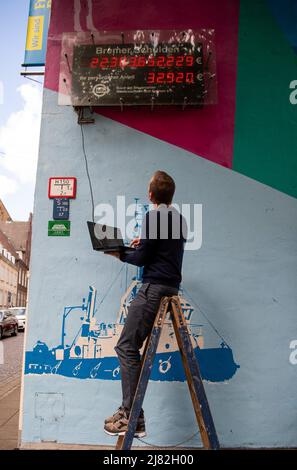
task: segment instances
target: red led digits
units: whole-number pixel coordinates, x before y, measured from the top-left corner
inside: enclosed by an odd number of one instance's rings
[[[167,82],[169,84],[175,83],[174,82],[174,73],[172,72],[168,72],[166,76]]]
[[[147,84],[153,84],[155,79],[155,72],[149,72],[147,78]]]
[[[176,56],[175,64],[177,67],[181,67],[183,66],[184,56],[178,56],[177,58]]]
[[[192,72],[188,72],[187,74],[186,72],[186,83],[194,83],[194,74]]]
[[[156,74],[156,83],[161,84],[165,82],[165,74],[164,72],[160,72]]]
[[[173,56],[168,56],[166,62],[166,66],[168,67],[172,67],[174,65],[174,61],[175,57]]]
[[[137,57],[135,56],[133,56],[129,58],[129,66],[132,67],[137,67]]]
[[[152,67],[156,66],[155,65],[155,58],[154,56],[150,56],[149,58],[148,56],[147,65],[147,66]]]
[[[118,62],[119,58],[115,56],[113,56],[112,58],[111,56],[110,63],[110,68],[116,68],[118,66]]]
[[[156,65],[159,67],[164,67],[166,58],[164,57],[166,56],[158,56],[156,61]]]
[[[176,77],[175,82],[178,83],[182,83],[184,80],[184,73],[182,72],[178,72],[176,75]]]
[[[101,58],[101,60],[99,66],[101,68],[106,68],[108,67],[109,59],[108,57],[105,57]]]
[[[185,65],[190,67],[193,66],[194,62],[194,58],[191,54],[190,56],[185,56],[185,63],[186,63]]]
[[[121,68],[127,66],[132,68],[145,67],[145,66],[152,67],[158,67],[162,68],[165,67],[169,68],[174,67],[192,67],[194,64],[194,55],[174,56],[167,56],[163,55],[153,56],[145,56],[137,55],[135,56],[109,56],[93,57],[90,59],[89,66],[91,68]]]
[[[139,56],[138,59],[138,67],[144,67],[146,64],[146,57],[142,56]]]
[[[149,72],[147,75],[147,84],[171,84],[176,83],[178,84],[183,83],[194,83],[194,73],[190,72],[166,72],[168,73],[162,72]]]
[[[94,57],[93,59],[92,57],[90,64],[90,68],[97,68],[98,66],[99,59],[98,57]]]

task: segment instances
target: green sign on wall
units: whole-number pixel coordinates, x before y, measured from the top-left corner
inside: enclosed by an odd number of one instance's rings
[[[70,236],[70,221],[65,220],[67,221],[48,221],[48,236]]]

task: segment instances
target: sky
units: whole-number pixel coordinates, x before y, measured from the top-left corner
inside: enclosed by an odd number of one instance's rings
[[[42,95],[42,85],[20,76],[24,55],[29,5],[29,0],[13,0],[5,1],[1,0],[0,5],[0,198],[5,205],[13,220],[28,220],[29,212],[33,212],[33,202],[38,151]],[[42,77],[32,77],[41,82]]]

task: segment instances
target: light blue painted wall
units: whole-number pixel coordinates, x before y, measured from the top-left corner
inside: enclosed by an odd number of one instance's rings
[[[176,203],[194,202],[203,204],[203,246],[198,252],[186,252],[184,262],[184,286],[232,348],[235,361],[240,367],[228,383],[204,383],[222,446],[297,446],[296,407],[297,365],[289,363],[290,341],[297,338],[296,316],[297,294],[296,286],[297,264],[297,201],[277,191],[166,143],[97,115],[95,124],[84,128],[86,145],[96,202],[115,202],[116,194],[124,194],[131,202],[136,195],[145,200],[147,180],[156,169],[163,169],[171,174],[177,182]],[[120,268],[118,261],[92,251],[85,221],[91,217],[90,195],[83,159],[80,130],[72,107],[57,107],[57,93],[45,90],[34,210],[27,350],[31,350],[37,340],[44,340],[51,348],[59,344],[62,313],[65,305],[79,304],[93,283],[101,297]],[[114,444],[114,440],[103,433],[103,420],[119,405],[121,392],[119,381],[81,380],[52,375],[25,375],[22,442],[36,442],[54,435],[60,443]],[[149,442],[167,445],[174,444],[190,436],[196,428],[186,383],[150,382],[145,404]],[[78,180],[77,198],[70,203],[71,238],[47,237],[47,221],[52,218],[52,203],[47,196],[48,177],[57,175],[76,176]],[[38,414],[38,400],[36,393],[61,393],[65,415],[54,425],[49,418],[42,426]],[[115,321],[123,286],[119,282],[97,315],[105,321]],[[195,319],[205,324],[205,346],[219,343],[219,339],[196,310]],[[69,324],[69,334],[75,334],[78,319]],[[196,437],[187,445],[198,445],[201,441]]]

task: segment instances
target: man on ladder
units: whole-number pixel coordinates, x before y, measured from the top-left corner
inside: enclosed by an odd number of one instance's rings
[[[175,190],[175,183],[171,176],[163,171],[157,171],[150,180],[148,189],[150,201],[154,204],[154,209],[147,213],[142,228],[141,238],[133,240],[132,244],[136,248],[134,252],[124,253],[111,253],[123,262],[143,267],[143,284],[135,299],[131,302],[123,330],[115,349],[118,356],[121,368],[122,396],[123,394],[122,404],[114,414],[105,420],[104,430],[107,434],[115,436],[124,435],[128,427],[129,416],[141,368],[140,350],[145,340],[151,332],[160,303],[162,297],[177,295],[182,277],[181,273],[185,241],[187,237],[187,228],[185,220],[179,212],[171,206],[172,201]],[[146,436],[144,415],[142,409],[138,419],[135,436],[142,437]]]

